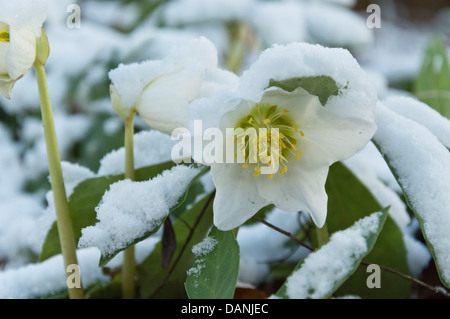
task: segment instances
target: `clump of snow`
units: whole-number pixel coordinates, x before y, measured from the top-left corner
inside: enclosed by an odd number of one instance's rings
[[[167,135],[155,130],[147,130],[134,134],[133,141],[135,170],[147,166],[153,165],[171,160],[171,152],[172,148],[176,143]],[[125,151],[124,146],[105,155],[100,162],[100,167],[98,171],[98,176],[123,174],[125,167]]]
[[[210,236],[206,236],[201,242],[197,244],[192,247],[192,252],[195,257],[195,265],[187,271],[187,275],[192,276],[198,276],[201,272],[202,269],[206,267],[204,263],[204,259],[200,258],[207,255],[213,251],[218,243],[218,241],[214,237]]]
[[[57,255],[41,263],[29,264],[16,269],[8,270],[0,273],[0,299],[28,299],[48,296],[66,291],[67,288],[62,255]],[[77,252],[82,284],[86,287],[95,283],[103,283],[107,282],[111,279],[102,273],[102,269],[98,267],[99,251],[94,248],[78,250]]]
[[[166,76],[170,76],[190,68],[198,68],[204,70],[215,69],[218,63],[216,50],[213,44],[203,36],[172,48],[167,57],[161,60],[149,60],[141,63],[121,64],[115,69],[112,70],[108,73],[112,83],[118,92],[122,102],[128,108],[135,106],[142,92],[151,82]]]
[[[450,153],[427,128],[390,110],[380,103],[376,111],[376,121],[379,127],[374,139],[383,154],[387,159],[390,166],[398,177],[398,181],[402,188],[411,206],[421,221],[424,234],[432,248],[440,274],[446,283],[450,283],[450,239],[448,235],[450,231],[450,198],[449,194],[450,176]]]
[[[168,215],[171,207],[175,206],[186,190],[193,178],[199,173],[200,169],[188,166],[181,165],[165,171],[151,180],[143,182],[134,182],[130,180],[122,180],[111,185],[109,190],[105,192],[100,203],[96,208],[98,223],[83,229],[79,243],[80,247],[96,246],[100,249],[103,255],[109,255],[125,248],[134,241],[157,228]]]
[[[441,115],[440,113],[426,104],[410,97],[396,96],[392,96],[383,101],[383,104],[392,110],[401,115],[423,125],[435,135],[444,146],[450,149],[450,120]]]
[[[203,241],[197,244],[192,247],[192,251],[195,257],[199,257],[204,256],[208,254],[214,250],[218,242],[217,241],[214,237],[206,236]]]
[[[333,234],[328,242],[318,250],[310,254],[303,262],[301,268],[293,272],[288,278],[286,284],[286,292],[288,297],[292,299],[315,298],[322,298],[327,296],[331,293],[336,283],[342,280],[352,272],[354,268],[355,262],[368,252],[367,239],[378,231],[381,213],[374,213],[358,221],[351,227]]]

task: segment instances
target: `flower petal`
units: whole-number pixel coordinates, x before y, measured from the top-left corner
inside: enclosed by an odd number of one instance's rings
[[[216,194],[213,207],[214,211],[214,225],[221,230],[230,230],[239,226],[254,215],[263,207],[269,204],[266,200],[262,198],[259,194],[252,171],[248,169],[244,169],[238,164],[213,164],[211,170],[213,180],[216,187]]]
[[[2,76],[0,76],[0,94],[9,99],[11,98],[11,95],[10,95],[12,88],[16,81],[17,80],[12,80],[8,81],[8,80],[3,81],[2,78]]]
[[[9,50],[6,55],[6,66],[9,75],[11,79],[15,80],[26,73],[32,66],[34,62],[36,55],[36,38],[33,32],[30,28],[26,27],[19,30],[16,29],[12,26],[10,26],[10,46]]]
[[[288,110],[290,118],[298,125],[303,135],[298,134],[298,142],[297,146],[303,154],[299,162],[305,169],[314,169],[330,165],[337,161],[343,160],[349,158],[368,143],[376,131],[376,123],[357,118],[341,117],[329,112],[326,107],[323,107],[316,96],[311,95],[300,87],[292,92],[287,92],[278,88],[272,88],[265,91],[262,100],[271,103],[276,104]]]
[[[188,116],[188,102],[183,95],[169,87],[149,86],[143,93],[137,103],[136,109],[143,120],[151,127],[167,134],[171,134],[174,129],[177,128],[188,127],[187,114]]]
[[[6,56],[9,49],[10,45],[11,44],[7,43],[0,42],[0,75],[8,75],[8,71],[6,65]]]
[[[325,189],[325,184],[328,173],[328,167],[323,167],[319,169],[306,171],[302,169],[299,165],[289,165],[289,172],[283,175],[275,174],[273,178],[269,179],[263,175],[258,176],[256,179],[257,188],[261,197],[277,206],[281,210],[294,212],[303,210],[308,212],[316,225],[321,228],[325,223],[327,211],[327,195]]]

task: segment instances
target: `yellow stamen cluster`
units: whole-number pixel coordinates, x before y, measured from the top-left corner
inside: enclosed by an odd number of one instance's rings
[[[244,160],[242,167],[245,168],[253,167],[255,177],[261,175],[261,167],[278,167],[277,172],[267,174],[268,179],[273,179],[274,173],[285,174],[288,170],[288,162],[287,158],[290,153],[298,162],[303,154],[297,147],[297,138],[305,136],[304,134],[294,123],[289,116],[289,111],[285,109],[280,110],[278,105],[273,105],[266,103],[255,104],[247,116],[238,123],[238,127],[243,129],[240,134],[235,135],[235,143],[237,141],[238,151]]]
[[[0,42],[2,42],[6,43],[10,42],[10,39],[9,26],[5,24],[0,22]]]

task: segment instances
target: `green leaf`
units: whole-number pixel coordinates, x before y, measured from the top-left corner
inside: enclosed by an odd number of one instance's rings
[[[99,203],[103,195],[112,183],[124,179],[124,174],[116,175],[97,177],[88,179],[80,183],[74,190],[69,199],[69,207],[76,243],[81,236],[81,230],[86,227],[93,225],[97,222],[95,208]],[[61,252],[60,248],[59,237],[56,222],[54,222],[46,236],[39,259],[41,262]],[[142,168],[136,170],[136,181],[142,181],[150,179],[158,175],[163,171],[177,165],[171,161]]]
[[[438,36],[434,36],[431,40],[425,54],[420,71],[414,83],[414,93],[420,100],[438,111],[444,116],[449,117],[450,115],[450,68],[446,47],[442,39]]]
[[[240,256],[239,250],[239,246],[232,231],[221,231],[214,227],[208,235],[199,245],[211,245],[214,247],[204,247],[205,251],[196,255],[194,267],[189,270],[187,279],[185,285],[187,294],[190,299],[232,299],[234,294],[238,277]]]
[[[348,228],[356,221],[374,212],[381,211],[382,208],[370,192],[357,178],[350,170],[340,163],[335,163],[330,168],[326,186],[328,197],[327,227],[330,234]],[[364,261],[389,267],[405,274],[409,274],[407,255],[402,233],[394,221],[388,217],[373,249]],[[383,272],[382,277],[382,286],[378,289],[369,289],[366,284],[367,274],[365,265],[360,267],[339,289],[335,295],[355,295],[365,298],[408,298],[411,287],[410,282],[394,274]]]
[[[184,284],[186,280],[186,272],[192,265],[194,256],[191,251],[193,244],[200,242],[206,235],[211,228],[213,223],[212,205],[214,193],[205,196],[195,204],[187,211],[174,221],[173,226],[177,241],[176,249],[173,257],[170,263],[165,270],[161,265],[161,258],[162,254],[161,250],[162,244],[160,241],[152,252],[143,262],[139,267],[138,272],[138,283],[140,287],[140,296],[143,298],[186,298],[186,293],[184,288]]]
[[[448,258],[449,245],[448,238],[448,223],[446,219],[439,216],[448,216],[449,208],[445,203],[445,199],[449,196],[447,191],[448,181],[448,157],[447,149],[437,139],[434,146],[434,140],[428,139],[433,135],[428,132],[417,132],[411,124],[411,132],[403,132],[409,139],[420,142],[408,145],[399,151],[395,146],[384,147],[385,141],[376,136],[373,141],[382,155],[402,190],[408,206],[414,214],[420,226],[423,237],[433,257],[440,280],[446,287],[450,289],[450,280]],[[410,162],[411,156],[421,164],[413,168]],[[424,149],[422,141],[429,141]],[[390,134],[389,138],[396,138],[395,134]],[[406,153],[400,156],[401,151]],[[399,135],[399,140],[404,137]],[[423,136],[428,133],[431,136]]]
[[[103,267],[113,258],[120,252],[128,248],[149,237],[158,231],[161,225],[165,222],[166,218],[164,218],[161,222],[159,226],[147,232],[143,235],[137,238],[132,242],[125,247],[118,249],[113,252],[106,255],[102,254],[99,263],[99,267]],[[202,175],[210,168],[204,167],[190,182],[185,192],[183,197],[181,197],[177,204],[169,209],[169,216],[173,212],[185,201],[188,196],[189,189],[192,184],[196,180]]]
[[[364,257],[372,250],[386,220],[388,213],[388,209],[384,209],[383,211],[372,214],[358,221],[352,226],[344,230],[334,233],[330,240],[319,249],[310,254],[297,266],[276,295],[281,298],[302,298],[311,299],[326,298],[330,296],[354,273]]]
[[[309,94],[318,96],[320,101],[322,105],[326,104],[330,96],[339,94],[339,88],[336,83],[334,79],[328,76],[323,75],[321,76],[298,77],[287,79],[288,80],[277,81],[270,79],[268,87],[278,87],[286,91],[291,92],[300,87],[307,91]]]

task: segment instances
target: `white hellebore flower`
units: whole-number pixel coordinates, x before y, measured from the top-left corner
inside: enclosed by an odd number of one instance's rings
[[[198,97],[207,96],[224,87],[236,86],[237,77],[229,72],[217,69],[217,52],[213,44],[203,36],[172,49],[166,58],[159,60],[152,60],[126,65],[122,64],[117,68],[109,72],[109,76],[112,82],[111,88],[111,97],[113,106],[117,113],[124,118],[128,118],[132,112],[136,111],[145,122],[153,128],[170,135],[174,129],[188,126],[188,104]]]
[[[10,99],[10,93],[15,82],[25,74],[32,66],[36,57],[36,45],[37,39],[41,37],[41,29],[46,17],[46,2],[42,0],[17,0],[13,1],[7,0],[0,0],[0,93]]]
[[[216,190],[214,205],[214,223],[219,229],[229,230],[241,225],[263,207],[272,204],[285,211],[307,211],[317,226],[322,227],[325,223],[327,211],[327,197],[325,185],[330,165],[337,161],[347,159],[369,142],[376,130],[373,118],[373,111],[377,100],[375,91],[350,53],[342,49],[332,49],[306,44],[292,44],[285,46],[279,46],[266,50],[241,78],[239,97],[223,99],[220,104],[218,98],[209,100],[211,113],[223,110],[216,124],[222,132],[232,127],[234,134],[226,134],[225,146],[234,139],[237,160],[225,163],[215,162],[211,164],[211,171]],[[289,79],[316,76],[331,77],[339,88],[338,94],[331,95],[326,99],[320,99],[321,94],[313,95],[301,87],[288,91],[268,84],[270,80],[280,81]],[[192,105],[192,109],[200,108],[205,115],[208,101],[202,100]],[[246,134],[248,128],[253,129],[256,134]],[[212,123],[210,118],[206,123]]]

